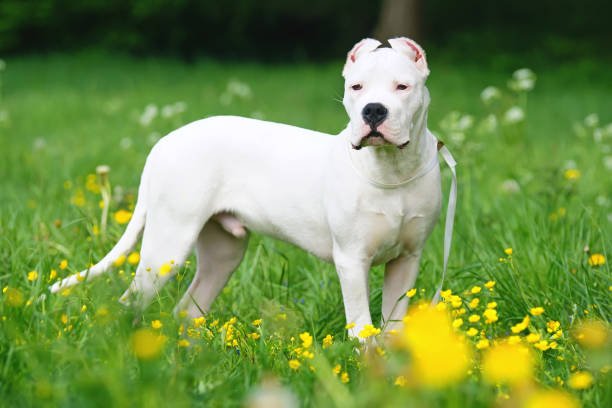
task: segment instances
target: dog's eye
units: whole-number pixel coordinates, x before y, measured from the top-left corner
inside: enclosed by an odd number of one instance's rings
[[[356,84],[351,86],[351,89],[357,91],[362,89],[362,85],[360,84]]]
[[[398,90],[406,90],[410,87],[408,85],[404,84],[398,84],[396,88]]]

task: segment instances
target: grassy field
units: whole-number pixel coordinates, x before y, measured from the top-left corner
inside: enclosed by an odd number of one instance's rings
[[[601,407],[612,406],[609,320],[611,311],[612,131],[612,71],[608,65],[590,61],[538,68],[534,91],[510,91],[506,85],[514,70],[529,65],[519,59],[481,65],[430,58],[430,128],[448,143],[459,163],[459,201],[456,230],[445,303],[457,329],[452,338],[467,346],[469,366],[448,384],[427,383],[417,369],[418,359],[408,337],[358,353],[347,337],[339,286],[333,267],[287,244],[254,235],[246,258],[204,320],[180,324],[170,313],[193,275],[193,258],[134,325],[134,313],[118,305],[117,298],[126,288],[135,267],[128,259],[105,277],[56,296],[48,293],[49,282],[82,269],[105,254],[124,230],[116,211],[131,209],[144,160],[154,141],[169,131],[198,118],[220,114],[253,116],[337,134],[347,122],[341,103],[340,63],[325,65],[269,66],[202,61],[188,66],[173,60],[137,60],[113,55],[81,54],[9,58],[0,76],[0,406],[222,406],[255,405],[267,398],[308,406],[574,406]],[[535,372],[518,382],[488,379],[482,364],[509,335],[530,355]],[[443,230],[441,221],[427,244],[413,302],[430,299],[440,279]],[[101,195],[94,169],[101,164],[109,165],[112,194],[107,231],[101,231]],[[382,269],[371,272],[371,307],[375,323],[380,320]],[[444,353],[430,362],[448,374],[459,356]],[[413,333],[425,342],[440,328],[414,325]],[[604,324],[588,332],[582,325],[593,320]],[[489,91],[486,104],[479,93],[490,84],[498,89]],[[520,362],[510,359],[504,371],[512,372]]]

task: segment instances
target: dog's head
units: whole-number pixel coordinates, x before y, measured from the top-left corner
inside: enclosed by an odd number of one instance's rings
[[[407,146],[414,133],[419,132],[429,103],[429,97],[425,84],[429,71],[424,51],[417,43],[407,38],[402,37],[388,40],[392,48],[378,48],[382,43],[373,39],[365,39],[356,44],[348,54],[343,73],[345,80],[345,89],[343,103],[350,119],[350,141],[355,150],[365,146],[394,145],[399,148]]]

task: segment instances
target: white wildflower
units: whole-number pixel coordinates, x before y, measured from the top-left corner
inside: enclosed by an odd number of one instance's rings
[[[486,104],[489,104],[495,100],[501,98],[501,94],[500,90],[496,87],[492,86],[489,86],[484,89],[483,90],[480,95],[481,100]]]
[[[504,180],[500,186],[500,189],[502,192],[510,194],[517,193],[520,191],[520,186],[517,180],[513,179],[506,179],[508,180]]]
[[[161,116],[165,118],[169,118],[184,112],[186,110],[187,106],[188,105],[184,102],[180,101],[170,105],[165,105],[161,110]]]
[[[158,113],[158,108],[155,104],[150,104],[145,107],[145,108],[144,112],[140,115],[139,121],[141,125],[145,127],[150,125],[153,120],[157,117]]]
[[[596,113],[592,113],[585,117],[584,122],[585,125],[589,127],[594,127],[598,126],[599,122],[599,117]]]
[[[505,112],[504,117],[504,121],[509,124],[513,124],[518,123],[524,120],[525,118],[525,114],[522,108],[521,108],[517,106],[513,106]]]
[[[529,91],[533,89],[535,85],[536,77],[535,73],[531,70],[527,68],[523,68],[514,72],[511,80],[508,85],[512,90],[521,92],[524,91]]]

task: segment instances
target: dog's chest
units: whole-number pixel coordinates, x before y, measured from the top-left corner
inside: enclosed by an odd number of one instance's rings
[[[399,193],[387,192],[383,195],[363,197],[358,205],[363,223],[362,230],[368,231],[367,235],[362,237],[374,264],[384,263],[399,256],[403,253],[411,252],[420,249],[426,237],[424,233],[432,222],[435,214],[434,208],[426,202],[423,196],[407,193]]]

